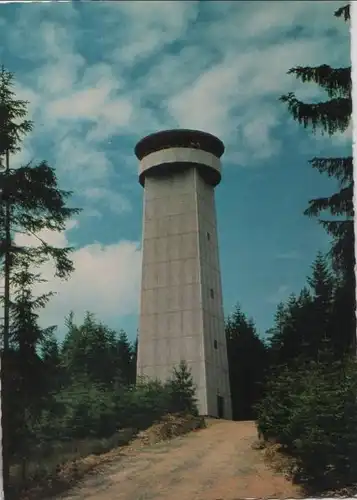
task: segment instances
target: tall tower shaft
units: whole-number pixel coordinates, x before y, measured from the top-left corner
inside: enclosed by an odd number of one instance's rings
[[[181,360],[185,360],[191,371],[196,388],[200,414],[231,419],[231,403],[222,299],[214,189],[221,179],[220,158],[224,151],[224,144],[211,134],[190,130],[172,130],[155,133],[142,139],[135,148],[135,153],[139,160],[139,181],[144,188],[142,253],[143,257],[137,371],[138,375],[166,380]]]

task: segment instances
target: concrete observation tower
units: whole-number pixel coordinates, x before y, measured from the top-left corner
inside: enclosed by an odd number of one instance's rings
[[[193,130],[171,130],[155,133],[144,138],[136,145],[135,153],[140,162],[139,171],[139,182],[144,188],[143,241],[143,257],[137,375],[165,380],[171,375],[174,367],[184,360],[190,368],[196,388],[200,415],[231,419],[231,404],[225,334],[218,246],[214,188],[221,181],[221,169],[220,158],[224,151],[224,144],[211,134]]]

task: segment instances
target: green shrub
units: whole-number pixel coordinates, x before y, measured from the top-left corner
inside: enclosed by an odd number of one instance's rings
[[[72,461],[89,455],[105,453],[111,449],[127,444],[139,430],[146,429],[166,415],[178,412],[195,415],[197,414],[195,391],[190,373],[185,364],[181,363],[170,379],[165,383],[155,380],[142,380],[135,386],[115,384],[108,386],[91,382],[84,376],[72,381],[51,399],[51,404],[46,407],[35,417],[27,414],[21,438],[17,440],[17,446],[12,453],[12,486],[14,497],[18,498],[21,488],[39,482],[56,475],[57,468]]]
[[[35,437],[37,442],[44,443],[48,442],[90,438],[107,438],[113,435],[120,429],[126,428],[145,429],[166,414],[179,412],[197,414],[195,391],[190,373],[185,364],[181,363],[179,367],[173,372],[172,378],[165,383],[155,380],[140,380],[136,386],[125,386],[110,388],[97,384],[93,384],[84,378],[73,382],[56,395],[51,408],[43,410],[40,416],[34,421],[29,424],[26,434],[30,437]]]
[[[286,451],[294,457],[296,465],[295,478],[313,490],[334,489],[350,485],[357,479],[357,370],[355,361],[320,363],[314,362],[297,364],[291,369],[285,368],[271,378],[267,385],[266,396],[257,407],[257,425],[259,433],[267,440],[274,440],[283,445]]]
[[[166,383],[166,390],[168,391],[169,399],[169,407],[168,409],[170,413],[186,413],[198,416],[198,412],[196,394],[196,388],[193,382],[192,375],[185,361],[181,361],[178,367],[174,368],[172,376]]]
[[[143,380],[138,383],[136,387],[126,391],[121,401],[119,400],[119,406],[122,416],[122,423],[126,426],[130,425],[141,430],[147,428],[155,421],[159,419],[168,411],[169,403],[169,396],[164,384],[156,380]],[[122,406],[125,402],[125,407]]]

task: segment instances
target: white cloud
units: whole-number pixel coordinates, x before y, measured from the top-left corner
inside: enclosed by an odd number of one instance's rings
[[[259,114],[244,117],[243,123],[246,123],[239,128],[241,132],[241,140],[250,151],[250,158],[253,160],[261,160],[276,155],[279,151],[281,146],[281,142],[272,136],[274,129],[279,123],[278,113],[277,113],[273,106],[267,107],[262,106]]]
[[[78,53],[75,44],[77,36],[74,30],[67,31],[67,24],[54,21],[50,19],[42,22],[37,18],[38,29],[35,34],[27,36],[28,44],[21,47],[29,59],[36,61],[36,70],[19,82],[16,89],[19,97],[30,101],[30,116],[35,122],[35,128],[25,141],[22,152],[15,158],[15,164],[19,165],[33,158],[34,150],[37,154],[35,160],[39,160],[39,150],[35,145],[44,140],[53,141],[55,147],[50,150],[54,156],[52,163],[56,168],[60,181],[70,185],[75,192],[81,196],[88,215],[99,209],[90,205],[92,201],[97,206],[98,196],[94,197],[90,190],[94,186],[107,194],[106,207],[119,214],[119,206],[124,211],[129,209],[129,204],[124,194],[113,191],[111,180],[114,170],[103,143],[108,141],[111,136],[130,123],[133,107],[129,98],[120,95],[124,81],[116,76],[109,65],[101,62],[89,66],[82,55]],[[19,48],[20,37],[23,33],[23,16],[20,16],[12,31],[12,37],[16,42],[15,46]],[[37,12],[39,19],[42,14],[40,8]],[[68,21],[74,17],[69,14]]]
[[[118,214],[122,214],[123,212],[127,212],[131,210],[131,206],[129,200],[120,193],[116,193],[108,189],[100,188],[87,188],[85,191],[85,196],[90,200],[95,203],[97,202],[102,203],[111,210],[112,213]]]
[[[123,16],[125,21],[121,26],[115,45],[111,58],[121,64],[132,64],[150,56],[156,51],[161,50],[168,44],[184,36],[189,23],[195,21],[197,14],[197,2],[157,1],[125,1],[123,2],[118,2],[113,11],[116,15]]]
[[[137,137],[159,129],[177,126],[203,129],[216,134],[223,139],[227,147],[226,161],[236,159],[241,164],[259,162],[277,153],[281,145],[274,133],[285,107],[277,99],[285,91],[296,90],[304,97],[316,95],[316,86],[301,85],[285,73],[293,65],[340,61],[342,48],[333,42],[327,29],[330,25],[341,33],[348,31],[341,21],[333,19],[333,11],[339,2],[292,2],[283,10],[280,2],[254,4],[250,2],[205,4],[217,14],[208,23],[198,19],[198,2],[139,2],[85,4],[86,12],[96,11],[104,40],[94,42],[103,48],[103,60],[88,65],[75,46],[80,33],[72,28],[69,33],[63,21],[59,23],[50,18],[41,24],[36,36],[30,37],[29,45],[31,54],[36,54],[41,64],[36,72],[36,91],[41,93],[41,110],[38,121],[46,123],[46,131],[60,139],[65,135],[65,144],[56,148],[58,168],[67,171],[68,157],[78,168],[74,176],[89,187],[92,181],[101,177],[104,189],[113,167],[105,153],[104,143],[112,137],[126,131]],[[144,75],[132,81],[128,75],[130,68],[137,68],[151,60]],[[281,36],[286,35],[292,26],[304,28],[304,36],[291,36],[282,43]],[[61,13],[71,24],[77,15],[75,8],[65,6],[68,14]],[[193,22],[194,26],[180,51],[170,46],[173,41],[184,41]],[[153,54],[161,52],[160,59],[150,60]],[[60,153],[64,148],[67,152],[65,157]],[[83,33],[89,38],[93,32]],[[23,17],[19,28],[23,30]]]
[[[194,84],[189,86],[180,93],[174,96],[169,100],[168,105],[169,112],[176,120],[179,126],[186,128],[195,128],[202,129],[221,136],[226,136],[229,131],[231,123],[227,120],[227,116],[232,98],[239,81],[238,71],[236,65],[221,63],[208,70],[199,77]]]
[[[113,325],[118,317],[132,314],[137,312],[139,303],[139,285],[141,269],[141,253],[137,242],[123,240],[116,243],[105,245],[95,243],[81,247],[74,251],[71,256],[75,266],[75,270],[68,281],[62,281],[53,278],[54,274],[53,264],[48,263],[40,269],[48,283],[39,283],[34,288],[34,294],[38,295],[50,290],[56,293],[41,314],[41,325],[46,326],[53,324],[62,325],[64,318],[70,310],[74,310],[77,317],[82,318],[87,309]],[[49,243],[61,247],[70,245],[66,233],[45,231],[38,235]],[[37,245],[37,240],[33,237],[18,235],[15,241],[20,245]],[[73,222],[67,227],[67,231],[77,226],[77,222]]]
[[[286,74],[291,65],[308,64],[320,64],[326,54],[327,38],[321,37],[320,39],[288,41],[283,44],[277,42],[258,49],[252,47],[249,51],[238,52],[231,49],[222,61],[220,61],[201,73],[194,82],[186,82],[185,87],[169,98],[167,104],[169,113],[174,119],[177,126],[202,129],[217,135],[226,142],[228,151],[233,147],[244,158],[251,162],[269,157],[279,151],[280,143],[273,137],[274,131],[280,121],[285,106],[277,101],[283,93],[302,89],[299,97],[316,95],[316,86],[308,86],[308,90],[293,77]],[[335,60],[338,52],[334,50],[330,56]],[[160,89],[160,76],[157,81]]]
[[[130,119],[133,112],[133,108],[129,99],[125,98],[115,98],[111,97],[110,83],[104,77],[96,82],[96,87],[84,89],[73,93],[67,97],[53,101],[49,106],[47,110],[49,118],[55,121],[60,120],[65,120],[67,126],[70,126],[70,121],[76,121],[81,120],[91,122],[95,124],[95,128],[91,130],[87,137],[87,141],[108,139],[117,132],[119,128],[126,126],[130,123]]]
[[[61,171],[65,173],[69,179],[74,181],[78,191],[82,193],[86,187],[90,187],[95,183],[101,183],[109,176],[112,166],[106,155],[103,151],[99,151],[92,145],[85,142],[80,134],[72,132],[65,136],[60,138],[56,153],[56,163]]]
[[[128,125],[133,111],[133,107],[130,101],[127,97],[120,97],[120,92],[122,89],[123,83],[120,78],[115,78],[111,69],[107,64],[100,63],[88,68],[87,68],[81,81],[77,84],[78,90],[74,89],[67,93],[64,97],[60,97],[50,102],[47,108],[47,116],[51,121],[66,120],[66,126],[71,125],[68,122],[75,120],[82,120],[92,122],[96,124],[96,133],[91,132],[88,140],[108,138],[112,134],[118,132],[118,128]]]
[[[338,148],[349,145],[352,152],[352,120],[349,126],[343,133],[339,131],[330,136],[325,133],[316,133],[315,138],[322,146],[328,145]]]
[[[68,243],[65,232],[53,231],[47,230],[43,230],[37,234],[37,237],[29,234],[17,233],[15,236],[15,243],[20,246],[24,246],[37,247],[41,244],[40,239],[44,240],[50,245],[57,246],[61,248],[65,247]],[[67,225],[66,230],[68,231],[78,226],[78,222],[75,220],[71,220]]]
[[[86,216],[98,217],[110,211],[116,214],[127,214],[132,203],[123,189],[125,178],[118,189],[113,181],[117,167],[137,162],[129,150],[141,136],[159,129],[177,126],[202,129],[217,134],[226,144],[225,161],[242,165],[259,164],[279,151],[281,140],[274,132],[282,125],[284,105],[277,100],[282,93],[295,90],[301,99],[315,99],[318,87],[299,83],[286,73],[291,66],[327,63],[340,65],[345,58],[345,45],[336,43],[328,31],[331,27],[348,39],[348,29],[342,21],[333,19],[333,12],[340,2],[233,2],[126,1],[122,2],[94,2],[81,5],[83,14],[94,16],[87,27],[79,29],[75,22],[82,18],[73,4],[21,6],[11,27],[7,45],[21,61],[31,61],[33,70],[19,75],[19,97],[30,100],[30,115],[35,121],[35,130],[15,161],[19,164],[43,152],[39,145],[49,143],[60,180],[82,197]],[[136,243],[122,240],[105,246],[95,243],[78,248],[73,254],[76,270],[67,283],[52,282],[48,285],[59,292],[46,309],[45,323],[60,322],[71,307],[80,315],[87,309],[107,318],[136,312],[140,265],[140,253]],[[120,148],[109,157],[108,142],[120,135],[131,141],[120,141]],[[268,300],[274,304],[285,298],[290,287],[283,285]],[[67,235],[49,235],[58,244],[67,244]],[[331,139],[337,144],[345,144],[347,134]],[[47,266],[44,270],[49,278],[53,270]],[[291,118],[286,130],[294,130]],[[204,19],[210,9],[211,21]],[[28,25],[37,27],[29,31]]]
[[[196,44],[188,44],[179,51],[172,53],[163,53],[159,59],[153,61],[153,63],[144,74],[139,79],[137,83],[137,89],[133,89],[135,94],[144,87],[146,95],[153,96],[167,97],[174,95],[193,82],[216,62],[217,56],[211,51],[204,51],[200,45]]]
[[[205,44],[214,45],[225,45],[235,42],[238,53],[242,48],[250,50],[251,44],[264,46],[274,42],[278,37],[290,35],[296,37],[302,34],[318,37],[325,34],[330,27],[343,34],[344,30],[343,23],[333,17],[333,13],[343,2],[322,1],[318,2],[307,2],[303,0],[287,3],[283,9],[280,1],[261,2],[257,4],[248,1],[234,2],[218,2],[212,6],[215,12],[214,19],[200,35]],[[224,29],[221,28],[224,21]]]

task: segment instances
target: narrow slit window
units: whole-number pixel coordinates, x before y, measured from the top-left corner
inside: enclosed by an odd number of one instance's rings
[[[217,340],[214,340],[214,349],[218,349],[218,345]]]
[[[214,291],[211,287],[210,292],[210,296],[213,300],[214,296]]]
[[[210,233],[209,232],[205,233],[207,234],[207,240],[210,241],[211,237]]]

